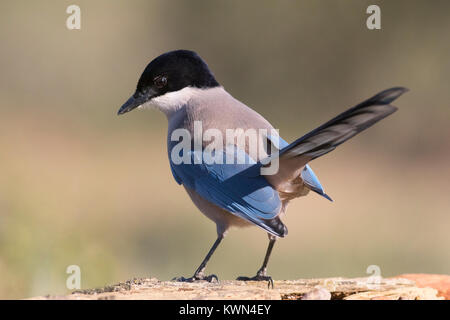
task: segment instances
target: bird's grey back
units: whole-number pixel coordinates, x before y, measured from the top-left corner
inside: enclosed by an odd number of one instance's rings
[[[205,90],[200,94],[194,95],[187,103],[169,117],[168,138],[168,147],[169,155],[172,148],[178,141],[171,141],[172,132],[176,129],[187,129],[193,138],[194,136],[194,122],[198,120],[201,124],[203,132],[209,129],[216,129],[222,133],[225,145],[226,129],[241,129],[244,131],[250,129],[256,130],[263,129],[270,133],[273,127],[264,117],[233,97],[221,87]],[[249,154],[255,161],[260,160],[261,155]],[[210,143],[206,140],[204,146]]]

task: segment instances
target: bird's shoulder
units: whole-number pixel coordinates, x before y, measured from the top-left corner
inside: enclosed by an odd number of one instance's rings
[[[214,128],[221,130],[232,129],[273,129],[273,126],[258,112],[237,99],[221,87],[205,90],[205,95],[200,95],[192,99],[186,107],[186,118],[189,122],[196,121],[200,121],[203,125],[203,129]]]

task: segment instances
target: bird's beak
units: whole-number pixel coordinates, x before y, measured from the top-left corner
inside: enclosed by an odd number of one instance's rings
[[[145,100],[142,96],[140,97],[136,97],[136,95],[133,95],[122,105],[118,112],[118,115],[121,115],[130,111],[138,107],[144,103],[146,101]]]

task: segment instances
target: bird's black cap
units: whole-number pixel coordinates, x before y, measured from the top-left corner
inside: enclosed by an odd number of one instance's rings
[[[186,87],[207,88],[217,87],[219,84],[205,62],[197,53],[187,50],[177,50],[165,53],[152,60],[147,66],[139,79],[136,90],[132,97],[121,107],[118,113],[119,115],[128,112],[155,97],[163,95],[166,93],[180,90]]]

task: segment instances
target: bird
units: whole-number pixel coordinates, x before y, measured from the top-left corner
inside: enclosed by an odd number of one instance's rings
[[[254,276],[240,276],[236,280],[249,281],[266,281],[273,286],[273,280],[266,270],[275,242],[287,235],[288,231],[282,220],[290,202],[299,197],[306,196],[311,191],[331,201],[309,163],[333,150],[341,144],[397,110],[391,103],[409,89],[402,87],[395,87],[382,91],[342,113],[290,143],[281,138],[276,129],[259,113],[235,98],[219,83],[207,64],[196,52],[189,50],[174,50],[162,54],[152,60],[145,68],[138,81],[135,92],[119,109],[118,116],[136,109],[155,109],[163,112],[168,121],[167,150],[171,172],[176,182],[183,187],[199,211],[216,224],[217,237],[204,259],[191,277],[174,277],[175,281],[218,281],[217,275],[205,273],[207,263],[231,227],[257,226],[268,234],[269,241],[262,265]],[[210,134],[210,141],[214,135],[214,148],[204,136],[198,141],[196,137],[209,131],[215,134]],[[250,144],[255,136],[260,150],[256,151]],[[228,139],[228,132],[234,133],[233,139]],[[268,172],[273,164],[274,171]],[[247,132],[257,132],[253,136]]]

